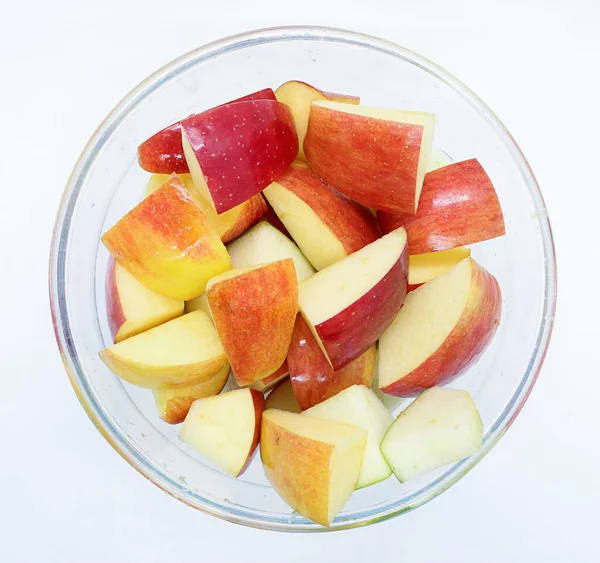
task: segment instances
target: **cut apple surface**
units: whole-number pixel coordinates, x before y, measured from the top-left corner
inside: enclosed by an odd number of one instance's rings
[[[278,101],[260,100],[232,103],[185,119],[181,123],[184,153],[196,187],[213,206],[218,214],[222,214],[256,195],[285,171],[295,158],[298,146],[292,114],[288,106]]]
[[[332,368],[303,317],[298,313],[288,354],[288,363],[291,383],[297,402],[302,410],[308,409],[330,398],[347,388],[359,384],[370,386],[373,378],[376,356],[376,345],[371,346],[366,352],[345,366],[336,371]]]
[[[434,387],[425,391],[399,415],[387,432],[381,444],[381,450],[399,481],[404,482],[427,472],[461,460],[478,452],[482,447],[483,426],[480,416],[469,392],[446,388]]]
[[[299,308],[333,368],[338,370],[367,351],[388,327],[401,307],[406,295],[406,283],[408,262],[405,230],[400,228],[368,245],[354,253],[324,269],[302,282],[299,287]]]
[[[418,204],[424,176],[431,156],[435,121],[433,114],[359,106],[329,101],[313,101],[311,106],[308,128],[304,143],[304,149],[308,163],[317,174],[337,190],[363,205],[380,210],[391,212],[415,213]]]
[[[215,327],[203,311],[195,311],[172,320],[140,334],[131,337],[100,352],[100,357],[113,372],[130,383],[146,388],[159,389],[182,387],[206,381],[219,372],[227,364],[227,359]]]
[[[326,184],[309,167],[293,164],[285,173],[263,191],[265,196],[306,257],[316,269],[320,270],[336,262],[379,238],[380,234],[376,221],[371,212],[338,193]]]
[[[404,305],[389,328],[382,336],[379,343],[379,384],[382,391],[396,396],[413,396],[430,387],[447,383],[461,374],[477,361],[492,340],[500,321],[502,299],[499,285],[495,278],[470,257],[455,265],[450,271],[435,278],[407,295]]]
[[[208,301],[215,324],[239,386],[249,385],[274,373],[285,361],[291,338],[297,309],[298,297],[298,283],[293,260],[288,258],[277,262],[240,269],[236,269],[211,279],[207,291]]]
[[[276,370],[273,374],[263,379],[256,381],[249,386],[262,392],[262,393],[266,393],[272,389],[280,382],[285,379],[289,377],[289,370],[288,366],[287,361],[284,361],[280,368]]]
[[[368,433],[364,429],[343,423],[320,419],[280,410],[270,409],[263,413],[261,436],[261,458],[267,478],[278,493],[287,504],[304,516],[323,526],[329,526],[337,514],[341,510],[355,488],[360,474]]]
[[[311,102],[315,100],[333,100],[353,104],[359,104],[359,98],[354,96],[348,96],[341,94],[323,92],[316,88],[304,82],[293,80],[283,83],[275,92],[275,96],[279,101],[288,105],[291,109],[293,115],[298,137],[298,159],[305,160],[303,148],[303,144],[307,129]]]
[[[208,279],[231,268],[231,262],[225,247],[217,234],[208,223],[206,216],[177,177],[173,176],[163,186],[141,202],[102,236],[102,241],[117,261],[143,285],[159,294],[179,300],[189,300],[204,293]]]
[[[144,142],[138,148],[138,162],[143,169],[153,173],[162,174],[169,174],[174,173],[179,174],[188,173],[189,169],[184,156],[181,133],[181,122],[178,121],[155,134]],[[228,103],[253,100],[276,100],[273,90],[268,88],[242,97]]]
[[[462,247],[458,247],[449,250],[409,256],[408,284],[413,285],[422,284],[448,271],[459,262],[470,256],[470,249]]]
[[[145,331],[183,314],[184,308],[184,301],[172,299],[151,291],[138,281],[111,257],[108,265],[106,281],[106,294],[109,326],[115,343]]]
[[[295,413],[300,413],[301,411],[295,396],[290,379],[289,378],[285,378],[270,392],[266,399],[266,409],[277,409]]]
[[[157,389],[153,390],[154,397],[158,413],[161,419],[170,424],[178,424],[183,422],[192,404],[196,400],[216,395],[222,391],[227,381],[230,369],[229,364],[226,364],[221,370],[209,379],[186,387],[171,389]]]
[[[402,226],[406,227],[410,254],[421,254],[463,246],[505,235],[505,224],[499,201],[493,185],[479,162],[475,158],[446,166],[428,173],[425,178],[417,215],[398,213],[378,213],[378,222],[383,233],[388,232]]]
[[[208,297],[206,293],[205,293],[200,296],[191,300],[185,302],[185,312],[188,313],[198,310],[204,311],[209,317],[212,321],[212,314],[208,302]]]
[[[379,388],[379,357],[377,355],[371,388],[383,405],[387,408],[390,413],[393,413],[407,399],[403,397],[399,397],[385,393]]]
[[[259,391],[252,389],[241,389],[216,396],[197,400],[192,404],[179,435],[180,439],[228,473],[235,477],[239,476],[248,467],[259,441],[262,415],[264,408],[264,397]]]
[[[262,221],[242,236],[227,246],[234,268],[243,268],[290,258],[292,258],[299,282],[313,275],[315,271],[306,258],[295,244],[270,223]]]
[[[391,414],[370,389],[363,385],[354,385],[342,391],[323,402],[303,412],[303,415],[322,419],[350,424],[365,429],[368,433],[367,443],[360,475],[355,488],[359,489],[374,484],[388,478],[393,473],[380,450],[381,441],[394,420]]]

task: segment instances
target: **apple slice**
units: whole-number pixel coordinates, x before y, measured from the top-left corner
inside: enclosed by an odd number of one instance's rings
[[[314,418],[280,410],[270,409],[263,413],[261,436],[261,458],[267,478],[285,502],[304,516],[323,526],[329,526],[351,495],[359,478],[368,435],[364,429],[346,424]]]
[[[236,379],[240,386],[248,385],[269,376],[279,369],[285,360],[291,339],[298,304],[298,284],[293,259],[288,259],[248,268],[236,269],[211,279],[207,288],[208,301],[217,329]]]
[[[174,173],[179,174],[188,173],[189,169],[184,156],[181,134],[181,122],[178,121],[155,134],[144,142],[138,148],[138,162],[143,169],[153,173],[164,174]],[[268,88],[242,97],[228,103],[252,100],[276,100],[273,90]]]
[[[188,313],[198,310],[204,311],[214,323],[208,302],[208,297],[206,293],[205,293],[200,296],[193,299],[185,302],[185,312]]]
[[[216,395],[222,391],[227,381],[230,369],[229,364],[226,364],[222,369],[208,380],[185,387],[173,389],[159,389],[153,390],[153,393],[159,416],[164,421],[171,424],[178,424],[183,422],[192,404],[196,400]]]
[[[459,262],[470,256],[470,249],[462,247],[458,247],[448,250],[428,253],[424,254],[410,255],[409,258],[408,283],[412,285],[422,284],[448,271]]]
[[[181,122],[184,153],[196,187],[213,206],[217,213],[221,214],[255,196],[285,171],[295,158],[298,147],[293,118],[289,107],[277,101],[260,100],[233,103],[187,118]]]
[[[471,258],[466,258],[448,272],[437,277],[407,295],[404,305],[389,328],[382,336],[379,343],[379,385],[384,392],[398,396],[413,396],[430,387],[447,383],[461,374],[479,359],[493,338],[500,321],[502,300],[500,288],[496,279]]]
[[[262,221],[242,236],[227,246],[234,268],[243,268],[290,258],[294,261],[298,281],[302,281],[315,273],[315,271],[306,258],[294,243],[268,222]]]
[[[323,95],[324,94],[328,100],[336,102],[340,102],[354,105],[358,105],[360,102],[360,96],[349,95],[332,92],[323,91]]]
[[[111,257],[107,270],[106,285],[106,294],[109,326],[115,343],[150,329],[183,314],[185,302],[162,296],[148,289],[138,281]]]
[[[162,389],[188,386],[208,380],[220,371],[227,364],[227,358],[215,328],[206,314],[201,311],[196,311],[177,318],[140,334],[131,337],[100,352],[100,357],[115,374],[132,384],[151,389]]]
[[[451,158],[447,153],[438,148],[434,148],[427,169],[427,173],[438,169],[446,166],[452,164],[453,160]]]
[[[327,99],[354,104],[359,104],[359,98],[354,96],[346,96],[342,94],[327,93],[323,92],[304,82],[293,80],[284,83],[276,89],[275,94],[277,100],[286,104],[291,108],[298,136],[298,144],[299,146],[297,158],[301,160],[305,160],[303,148],[303,144],[307,129],[311,102],[314,100],[327,100]]]
[[[281,381],[269,394],[266,399],[266,409],[277,409],[295,413],[299,413],[302,412],[295,397],[290,378],[286,378]]]
[[[479,162],[475,158],[446,166],[428,173],[425,178],[417,215],[378,213],[378,222],[383,233],[388,232],[402,226],[406,227],[410,254],[421,254],[463,246],[505,235],[505,224],[499,201],[493,185]]]
[[[292,387],[297,401],[302,410],[308,409],[319,403],[336,395],[341,391],[356,384],[371,385],[374,371],[376,355],[376,345],[371,346],[366,352],[339,370],[334,371],[313,335],[302,315],[298,313],[288,354],[288,363]]]
[[[343,196],[328,186],[308,167],[299,165],[292,165],[285,173],[263,191],[265,196],[306,257],[317,270],[321,270],[379,238],[380,234],[376,220],[370,211]]]
[[[354,385],[321,403],[303,412],[303,415],[326,420],[350,424],[365,429],[368,433],[368,437],[360,476],[356,485],[357,489],[372,485],[388,478],[393,473],[380,450],[380,444],[386,432],[394,420],[390,413],[371,390],[363,385]]]
[[[390,325],[403,303],[406,293],[407,262],[406,233],[400,228],[301,282],[299,289],[299,308],[333,368],[338,370],[367,351]]]
[[[237,477],[247,468],[259,443],[261,419],[265,404],[263,394],[253,389],[241,389],[219,395],[194,401],[185,420],[179,435],[180,439],[232,476]]]
[[[371,388],[383,405],[387,408],[390,413],[393,413],[400,405],[406,401],[406,398],[393,396],[383,392],[379,387],[379,354],[378,352],[376,360]]]
[[[180,174],[178,176],[190,193],[195,202],[199,205],[205,214],[208,222],[221,238],[222,242],[226,243],[238,237],[244,233],[262,218],[267,215],[268,207],[262,195],[258,194],[241,204],[220,215],[217,214],[213,206],[204,196],[201,191],[195,188],[191,174]],[[147,197],[169,180],[170,175],[153,174],[148,181],[145,192]]]
[[[280,382],[284,379],[288,378],[289,374],[289,370],[288,365],[286,360],[279,369],[269,376],[263,379],[257,381],[251,384],[250,387],[262,392],[262,393],[266,393],[272,389]]]
[[[431,114],[360,106],[328,101],[313,101],[311,107],[308,128],[304,144],[306,158],[312,169],[324,180],[345,195],[366,206],[389,212],[416,213],[423,180],[432,150],[435,116]]]
[[[425,391],[400,414],[387,432],[381,444],[381,450],[398,480],[403,482],[475,454],[482,448],[483,424],[477,409],[469,393],[465,391],[447,388],[434,387]]]
[[[230,258],[218,235],[210,226],[205,215],[178,178],[174,175],[159,189],[141,202],[102,236],[102,241],[118,262],[141,283],[149,289],[167,297],[182,300],[189,300],[204,293],[208,279],[231,268]]]

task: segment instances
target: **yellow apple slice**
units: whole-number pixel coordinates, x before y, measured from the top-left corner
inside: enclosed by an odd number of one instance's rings
[[[157,389],[153,390],[155,401],[160,418],[166,422],[172,424],[178,424],[183,422],[192,404],[195,400],[212,396],[219,394],[223,389],[227,381],[230,369],[229,364],[226,364],[219,372],[207,380],[190,386],[173,389]]]
[[[115,374],[132,384],[152,389],[183,387],[208,380],[222,369],[227,363],[226,355],[214,325],[203,311],[196,311],[177,318],[112,346],[98,353],[102,360]]]
[[[262,415],[264,408],[264,396],[255,389],[241,389],[216,396],[197,400],[192,404],[179,435],[180,439],[231,475],[237,477],[242,474],[249,464],[259,442]]]
[[[379,343],[379,384],[382,391],[396,396],[413,396],[430,387],[447,383],[462,373],[478,359],[490,343],[499,324],[501,312],[501,293],[497,280],[481,266],[471,258],[466,258],[447,272],[426,283],[408,294],[402,308],[391,325],[382,336]]]
[[[261,458],[268,480],[285,502],[304,516],[323,526],[329,526],[337,514],[342,508],[354,490],[360,474],[368,435],[364,429],[338,422],[323,420],[281,410],[269,409],[263,413],[261,436]]]
[[[469,393],[465,391],[447,388],[434,387],[425,391],[399,415],[387,432],[381,444],[381,450],[399,481],[404,482],[427,472],[461,460],[474,454],[482,448],[483,424],[477,409]]]
[[[277,409],[300,414],[301,410],[296,399],[290,379],[288,378],[280,382],[266,398],[266,409]]]
[[[470,256],[470,249],[463,247],[460,247],[447,250],[409,256],[408,284],[422,284],[448,271],[459,262]]]

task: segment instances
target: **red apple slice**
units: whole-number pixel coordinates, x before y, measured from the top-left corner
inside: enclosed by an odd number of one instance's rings
[[[248,387],[256,389],[262,393],[266,393],[275,387],[276,385],[289,376],[289,368],[286,360],[280,368],[271,375],[265,378],[255,382]]]
[[[459,262],[470,256],[470,249],[462,247],[458,247],[449,250],[433,252],[424,254],[409,255],[409,265],[408,280],[409,286],[419,286],[448,271]]]
[[[334,369],[338,370],[367,351],[379,338],[392,322],[405,298],[408,261],[406,243],[406,232],[400,228],[328,267],[302,282],[299,287],[299,308]]]
[[[294,160],[298,146],[292,114],[288,106],[277,101],[259,100],[228,104],[186,119],[181,122],[184,153],[196,187],[214,207],[219,215],[256,195],[284,172]]]
[[[181,134],[181,121],[178,121],[155,134],[144,142],[138,148],[138,160],[141,167],[150,172],[160,174],[169,174],[174,173],[178,174],[188,173],[189,169],[184,156]],[[228,103],[252,100],[259,100],[263,99],[272,100],[276,99],[272,89],[268,88],[239,98]]]
[[[444,250],[467,245],[505,235],[505,224],[499,201],[492,183],[479,162],[475,158],[446,166],[428,173],[425,178],[417,215],[378,213],[378,221],[382,232],[389,232],[400,226],[406,227],[411,254],[420,254]]]
[[[304,149],[308,163],[317,174],[337,190],[365,206],[390,212],[414,213],[417,207],[424,177],[432,150],[435,116],[431,114],[360,106],[328,101],[313,101],[311,107],[308,128],[304,144]]]
[[[262,415],[264,408],[264,396],[254,389],[241,389],[216,396],[197,400],[192,405],[181,430],[179,436],[183,441],[228,473],[235,477],[241,475],[248,466],[259,442]]]
[[[336,395],[341,391],[355,385],[360,384],[370,387],[373,378],[376,355],[376,345],[372,346],[363,354],[339,370],[334,371],[313,335],[302,315],[298,313],[288,354],[288,363],[292,387],[299,407],[304,411]]]
[[[210,280],[207,291],[208,301],[213,318],[237,382],[241,386],[248,385],[272,375],[285,361],[291,338],[297,309],[298,295],[298,282],[292,258],[248,268],[232,270]]]
[[[470,257],[455,265],[450,271],[435,278],[407,295],[404,305],[389,328],[382,336],[379,343],[379,388],[386,393],[403,397],[413,396],[430,387],[447,383],[466,371],[483,353],[490,343],[500,322],[502,297],[497,280]]]
[[[148,289],[138,281],[111,257],[107,271],[106,286],[106,294],[109,326],[115,343],[150,329],[183,314],[184,308],[184,302],[163,296]]]
[[[341,195],[326,184],[308,167],[299,165],[292,165],[285,173],[264,190],[264,194],[306,257],[317,270],[322,269],[369,244],[381,236],[375,219],[370,211]]]

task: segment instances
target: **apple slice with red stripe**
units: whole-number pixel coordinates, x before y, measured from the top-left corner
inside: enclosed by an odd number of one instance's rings
[[[175,173],[179,174],[188,173],[189,169],[184,155],[181,134],[181,120],[161,130],[142,143],[138,148],[138,160],[141,167],[150,172],[160,174],[168,174]],[[275,100],[275,95],[272,89],[268,88],[247,95],[227,103],[262,99]]]
[[[407,289],[408,256],[405,229],[399,228],[301,282],[299,286],[299,307],[313,334],[334,369],[338,370],[367,351],[379,338],[392,322],[403,303]]]

